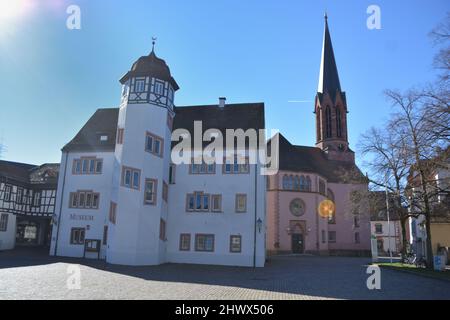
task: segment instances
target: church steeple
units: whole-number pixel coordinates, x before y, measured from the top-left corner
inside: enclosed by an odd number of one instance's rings
[[[350,161],[354,161],[354,153],[348,148],[347,123],[347,105],[345,92],[342,92],[328,24],[328,18],[325,13],[325,22],[322,47],[322,51],[318,87],[315,102],[316,126],[316,136],[317,134],[316,146],[320,148],[327,153],[329,159],[333,160]]]
[[[323,40],[321,61],[318,88],[318,92],[323,94],[327,91],[330,95],[334,96],[337,90],[341,91],[340,83],[333,48],[330,34],[328,26],[328,18],[325,12],[325,24]]]

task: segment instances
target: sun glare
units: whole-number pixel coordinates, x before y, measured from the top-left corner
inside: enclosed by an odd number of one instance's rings
[[[30,0],[0,0],[0,22],[11,21],[16,19],[22,15],[26,12],[30,4]]]

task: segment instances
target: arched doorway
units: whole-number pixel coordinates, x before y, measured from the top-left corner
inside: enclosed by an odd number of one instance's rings
[[[292,253],[300,254],[304,253],[305,248],[304,229],[303,223],[299,221],[291,221],[290,225],[291,235],[291,249]]]

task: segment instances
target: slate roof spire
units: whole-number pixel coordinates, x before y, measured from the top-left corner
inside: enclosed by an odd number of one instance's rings
[[[324,31],[322,52],[320,70],[318,88],[318,92],[323,94],[327,91],[333,98],[337,90],[341,91],[340,83],[331,39],[329,30],[328,25],[328,17],[325,11],[324,21],[325,19],[325,26]]]

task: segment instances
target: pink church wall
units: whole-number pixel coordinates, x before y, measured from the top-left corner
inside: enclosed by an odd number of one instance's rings
[[[318,179],[326,180],[318,175],[303,173],[303,175],[311,177],[312,183],[312,192],[291,191],[283,190],[282,179],[284,174],[301,175],[297,172],[279,172],[277,176],[269,177],[267,197],[267,217],[268,221],[267,236],[267,248],[270,253],[287,253],[292,251],[291,236],[287,231],[291,221],[301,221],[306,227],[303,233],[305,243],[304,248],[305,252],[310,252],[326,254],[329,250],[346,251],[350,250],[363,251],[370,250],[370,223],[367,214],[361,213],[360,218],[360,227],[356,228],[353,227],[354,220],[351,214],[350,192],[358,188],[366,188],[366,185],[357,185],[329,183],[326,187],[331,189],[335,196],[336,210],[336,225],[328,224],[328,220],[318,215],[318,207],[321,201],[328,199],[318,192]],[[306,208],[305,214],[299,217],[292,215],[289,206],[294,198],[300,198],[305,202]],[[328,243],[328,231],[336,231],[336,243]],[[360,233],[360,244],[355,243],[354,236],[355,231]],[[322,229],[326,237],[324,242],[322,236]],[[274,246],[277,241],[279,246]]]

